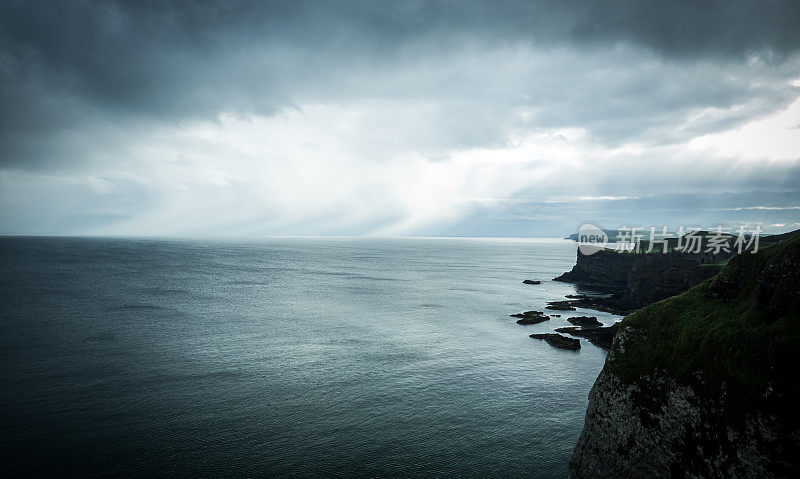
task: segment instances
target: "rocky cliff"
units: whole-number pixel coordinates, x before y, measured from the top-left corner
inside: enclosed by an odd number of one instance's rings
[[[625,314],[644,306],[680,293],[703,282],[716,274],[723,267],[721,263],[731,255],[707,256],[672,253],[668,254],[620,253],[610,250],[602,250],[590,255],[584,255],[578,250],[576,263],[572,270],[561,275],[553,280],[579,284],[595,290],[611,292],[613,296],[606,298],[593,298],[582,306]]]
[[[794,378],[800,355],[800,239],[794,237],[753,254],[747,253],[733,257],[717,276],[682,294],[651,305],[629,315],[621,323],[603,369],[590,393],[585,426],[576,446],[570,466],[571,477],[800,477],[800,386]]]
[[[678,253],[670,255],[652,254],[644,254],[634,255],[634,261],[628,273],[626,285],[622,292],[613,298],[613,308],[619,310],[628,312],[686,291],[712,277],[720,271],[722,264],[729,257],[711,257],[709,263],[699,262],[698,258]]]
[[[627,285],[628,277],[636,259],[636,255],[630,254],[621,254],[612,250],[604,249],[589,255],[585,255],[577,248],[577,257],[575,266],[569,271],[553,279],[559,281],[573,283],[618,291],[622,291]]]

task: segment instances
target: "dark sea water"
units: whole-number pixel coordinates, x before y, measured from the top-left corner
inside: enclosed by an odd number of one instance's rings
[[[545,302],[576,291],[573,286],[548,281],[574,265],[575,244],[568,241],[437,239],[180,239],[28,238],[0,237],[0,412],[2,468],[12,471],[143,475],[332,476],[377,476],[565,477],[572,448],[581,430],[589,390],[604,361],[604,352],[584,341],[580,352],[558,350],[527,336],[568,324],[564,316],[536,326],[518,326],[508,314],[543,307]],[[525,278],[549,280],[538,286],[522,285]],[[606,322],[613,317],[592,312]]]

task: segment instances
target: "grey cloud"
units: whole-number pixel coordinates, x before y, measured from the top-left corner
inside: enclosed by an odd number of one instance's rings
[[[214,118],[222,112],[244,115],[273,113],[309,102],[346,102],[365,98],[404,98],[440,101],[446,117],[473,117],[473,127],[457,132],[457,126],[437,125],[456,142],[465,138],[488,145],[504,142],[505,127],[588,127],[598,138],[614,142],[656,129],[661,141],[670,141],[664,123],[697,106],[728,107],[755,95],[764,103],[755,114],[786,103],[793,92],[776,87],[797,64],[784,62],[800,49],[800,33],[793,21],[800,16],[797,2],[615,2],[611,8],[607,2],[492,2],[418,1],[394,3],[350,2],[38,2],[4,1],[0,7],[0,164],[18,166],[65,162],[65,154],[55,160],[51,150],[66,151],[57,138],[77,135],[95,120],[118,124],[130,121],[168,122]],[[492,74],[491,56],[523,44],[543,51],[580,52],[588,63],[595,57],[612,63],[576,70],[579,59],[551,73],[530,68]],[[677,65],[678,75],[658,69],[626,70],[625,52],[615,55],[607,50],[620,43],[649,51]],[[746,68],[748,55],[759,54],[765,64],[760,97],[748,80],[718,82]],[[437,65],[475,53],[488,62],[436,73]],[[513,109],[527,105],[537,112],[521,123],[510,115]],[[722,65],[692,76],[691,61]],[[464,102],[469,95],[482,97],[482,101]],[[615,68],[631,77],[613,77]],[[519,97],[524,90],[532,93],[527,100]],[[710,131],[723,125],[709,124]]]
[[[310,135],[333,132],[324,138],[345,147],[335,152],[360,163],[421,157],[446,163],[455,151],[502,148],[535,132],[556,137],[560,129],[576,129],[588,135],[576,142],[603,150],[630,143],[649,147],[625,161],[628,169],[619,176],[608,159],[584,158],[581,171],[565,170],[510,199],[503,207],[475,208],[460,222],[418,234],[532,234],[531,225],[551,228],[532,233],[558,235],[580,218],[607,224],[676,217],[700,220],[745,218],[791,224],[795,210],[727,210],[722,207],[781,206],[797,204],[798,169],[794,164],[766,167],[756,164],[734,173],[721,173],[698,157],[691,172],[679,172],[682,163],[669,155],[669,147],[700,135],[725,130],[786,107],[800,96],[800,87],[790,85],[800,71],[800,3],[791,1],[540,1],[536,2],[430,1],[384,2],[321,1],[33,2],[0,0],[0,179],[3,183],[0,231],[55,232],[114,231],[115,224],[126,224],[128,232],[152,232],[152,219],[172,228],[173,218],[161,212],[167,208],[183,221],[174,231],[207,232],[219,226],[242,232],[296,234],[371,232],[404,220],[402,208],[358,215],[353,226],[312,207],[303,214],[315,221],[291,223],[295,213],[279,211],[285,204],[264,202],[259,185],[173,187],[200,165],[224,176],[228,151],[223,144],[204,158],[205,143],[179,135],[229,114],[237,119],[291,116]],[[639,198],[613,202],[546,203],[543,196],[619,195]],[[198,201],[211,210],[225,213],[244,205],[230,223],[215,223],[190,207]],[[320,122],[319,107],[351,114],[344,129]],[[291,158],[270,157],[273,174],[289,169]],[[319,154],[324,163],[328,144],[295,156]],[[307,108],[313,117],[307,126],[295,118]],[[192,157],[185,168],[174,168],[182,154]],[[342,203],[357,210],[362,197]],[[655,162],[673,162],[665,168],[655,168]],[[569,131],[560,136],[568,148]]]

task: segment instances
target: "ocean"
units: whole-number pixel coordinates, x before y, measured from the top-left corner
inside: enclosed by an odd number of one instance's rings
[[[532,327],[518,325],[508,314],[545,307],[545,302],[578,292],[575,286],[549,281],[575,264],[575,243],[567,240],[306,238],[119,238],[1,237],[0,242],[0,407],[2,466],[8,472],[179,476],[340,477],[566,477],[570,454],[583,425],[587,395],[604,362],[605,352],[583,340],[581,351],[558,350],[527,335],[568,325],[565,317],[588,313],[580,310]],[[617,317],[591,311],[607,325]],[[522,279],[545,280],[542,285],[523,285]]]

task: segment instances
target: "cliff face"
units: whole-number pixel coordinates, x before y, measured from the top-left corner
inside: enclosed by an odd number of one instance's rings
[[[628,275],[626,287],[618,297],[614,298],[614,305],[618,310],[631,311],[678,294],[687,290],[701,283],[717,274],[723,266],[713,263],[707,264],[699,263],[690,256],[679,255],[634,255],[635,259]]]
[[[572,270],[553,280],[579,284],[615,292],[614,296],[605,301],[605,307],[613,311],[625,313],[680,293],[703,282],[717,273],[721,267],[714,262],[727,260],[730,254],[710,255],[699,255],[676,253],[662,254],[658,253],[650,254],[620,253],[610,250],[602,250],[590,255],[584,255],[578,250],[576,264]]]
[[[621,323],[604,368],[591,391],[584,429],[576,446],[570,466],[571,477],[800,477],[800,387],[795,380],[795,366],[800,358],[800,239],[794,238],[752,254],[736,255],[716,277],[678,296],[651,305],[626,317]]]
[[[576,263],[572,270],[561,275],[553,280],[602,287],[620,291],[625,288],[628,281],[628,277],[635,260],[634,255],[617,253],[611,250],[602,250],[590,255],[584,255],[578,248]]]
[[[718,416],[722,408],[718,402],[699,397],[693,389],[665,379],[657,380],[650,386],[662,390],[660,413],[644,420],[634,398],[647,393],[638,387],[623,383],[614,375],[605,372],[600,375],[590,395],[589,411],[591,415],[578,442],[570,467],[570,476],[575,478],[618,477],[634,478],[673,477],[775,477],[774,468],[769,456],[778,451],[768,449],[778,434],[781,425],[770,415],[756,414],[745,419],[740,428],[727,427],[718,423]]]

